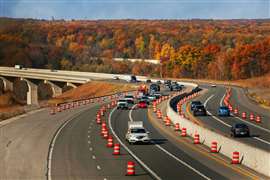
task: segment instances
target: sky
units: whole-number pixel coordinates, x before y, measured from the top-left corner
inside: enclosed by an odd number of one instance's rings
[[[43,19],[63,19],[69,20],[74,19],[155,19],[253,19],[270,18],[270,0],[0,0],[0,16],[3,17],[26,18]]]

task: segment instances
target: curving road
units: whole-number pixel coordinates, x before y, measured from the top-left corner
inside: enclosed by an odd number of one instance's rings
[[[212,129],[218,132],[222,133],[226,135],[230,135],[230,129],[233,124],[241,122],[241,123],[245,123],[250,127],[251,133],[251,137],[245,138],[234,138],[237,140],[251,145],[268,151],[270,150],[270,136],[269,121],[264,117],[264,122],[260,124],[252,122],[248,120],[243,120],[240,118],[235,116],[227,117],[219,117],[217,113],[219,107],[222,103],[226,89],[224,86],[217,86],[216,88],[212,88],[206,85],[202,85],[203,88],[208,88],[208,92],[201,96],[196,99],[204,103],[208,112],[208,116],[200,116],[196,117],[207,126]],[[243,107],[240,99],[235,97],[241,96],[235,93],[234,87],[233,90],[232,99],[236,99],[234,101],[238,102],[240,107],[241,111],[251,112],[246,110],[244,105]],[[263,109],[262,111],[261,108],[257,108],[252,111],[258,110],[257,114],[263,113]]]

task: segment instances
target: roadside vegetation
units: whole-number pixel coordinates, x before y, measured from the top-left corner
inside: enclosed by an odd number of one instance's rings
[[[124,74],[129,73],[151,76],[158,76],[176,78],[193,78],[223,80],[234,80],[251,78],[261,76],[269,72],[270,68],[270,19],[260,20],[110,20],[88,21],[67,21],[61,20],[53,21],[26,19],[16,19],[0,18],[0,65],[5,66],[13,66],[17,63],[27,67],[71,70],[95,72],[116,73]],[[150,63],[138,63],[118,62],[112,61],[112,58],[128,58],[155,59],[161,61],[161,66],[148,65]]]

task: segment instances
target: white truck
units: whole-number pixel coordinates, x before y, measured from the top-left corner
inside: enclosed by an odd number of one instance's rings
[[[150,143],[149,132],[147,132],[143,126],[143,122],[141,121],[135,121],[133,122],[128,122],[128,130],[126,134],[126,139],[130,144],[139,143]]]
[[[17,69],[22,69],[23,68],[22,65],[15,65],[14,68]]]

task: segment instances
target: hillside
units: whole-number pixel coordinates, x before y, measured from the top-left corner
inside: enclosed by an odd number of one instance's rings
[[[181,78],[200,78],[224,80],[232,80],[243,79],[261,76],[270,71],[270,19],[260,20],[110,20],[88,21],[55,21],[16,19],[1,18],[0,21],[1,26],[0,31],[0,65],[9,66],[16,64],[21,64],[28,67],[73,70],[97,72],[118,73],[129,73],[153,76],[157,76]],[[114,57],[152,59],[157,59],[162,62],[162,66],[152,65],[145,63],[118,62],[112,61],[113,56]]]

